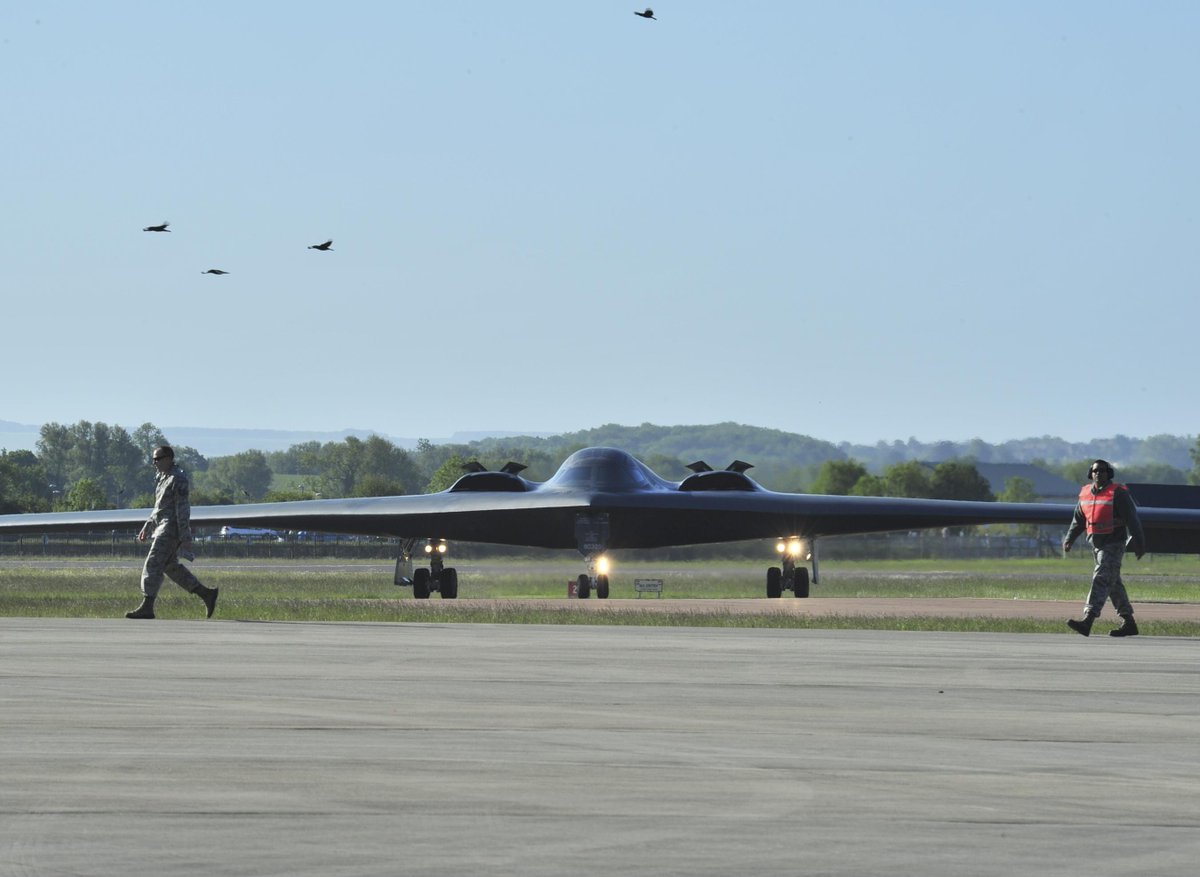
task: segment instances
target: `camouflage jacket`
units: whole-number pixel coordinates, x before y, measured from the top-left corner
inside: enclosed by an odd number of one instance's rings
[[[156,473],[155,505],[146,525],[152,527],[154,536],[171,535],[186,543],[192,540],[190,525],[190,483],[187,475],[181,467],[174,465],[169,473]]]

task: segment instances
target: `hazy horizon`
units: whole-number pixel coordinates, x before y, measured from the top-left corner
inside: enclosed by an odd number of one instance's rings
[[[610,424],[599,424],[566,433],[538,433],[529,431],[475,430],[454,433],[447,436],[393,435],[377,430],[352,428],[332,430],[285,430],[253,427],[231,428],[184,426],[166,426],[155,424],[173,442],[195,448],[206,457],[223,456],[253,449],[267,452],[285,450],[304,441],[337,441],[348,435],[379,435],[408,450],[412,450],[420,439],[427,439],[435,444],[465,444],[488,438],[521,437],[553,437],[599,428]],[[22,424],[0,418],[0,450],[34,450],[41,424]],[[919,440],[914,437],[883,437],[872,442],[839,441],[800,433],[788,433],[827,442],[838,447],[875,447],[881,444],[903,443],[936,444],[943,442],[962,444],[979,439],[977,437]],[[1073,445],[1086,445],[1106,441],[1121,435],[1134,440],[1143,440],[1152,436],[1132,436],[1121,432],[1080,440],[1072,440],[1062,436],[1036,435],[1013,437],[1000,442],[984,442],[992,446],[1028,440],[1049,439]],[[663,428],[710,427],[726,421],[714,421],[706,424],[652,424]],[[100,419],[91,421],[121,427],[131,432],[142,424],[124,424]],[[1191,442],[1194,434],[1169,434]],[[738,424],[754,429],[774,429],[753,424]],[[643,424],[616,424],[625,428],[635,428]],[[62,422],[69,426],[78,420]]]

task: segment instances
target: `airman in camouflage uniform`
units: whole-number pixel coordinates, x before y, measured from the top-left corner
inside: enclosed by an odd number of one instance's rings
[[[157,471],[154,509],[138,535],[139,542],[151,538],[150,550],[145,561],[141,581],[143,603],[125,616],[132,619],[151,619],[155,617],[153,607],[165,575],[185,590],[200,597],[206,608],[207,617],[212,617],[219,589],[206,588],[179,560],[179,553],[190,558],[192,538],[190,524],[189,480],[184,470],[175,464],[173,449],[163,444],[154,450],[153,459]]]

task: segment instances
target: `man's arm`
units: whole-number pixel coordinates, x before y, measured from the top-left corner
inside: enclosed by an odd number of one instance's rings
[[[1128,489],[1117,490],[1114,502],[1114,513],[1123,521],[1130,534],[1129,547],[1140,560],[1145,552],[1145,541],[1143,529],[1138,512],[1136,502]]]
[[[190,486],[188,476],[180,474],[174,477],[175,517],[176,526],[179,538],[182,544],[186,545],[192,542],[192,536],[190,526]]]
[[[1077,504],[1074,511],[1071,524],[1063,540],[1062,548],[1064,552],[1069,552],[1073,544],[1078,537],[1084,530],[1086,525],[1081,506]]]
[[[154,508],[151,511],[150,515],[137,535],[137,539],[144,542],[149,536],[157,522],[158,505],[159,495],[157,488],[158,484],[156,479],[155,502]]]

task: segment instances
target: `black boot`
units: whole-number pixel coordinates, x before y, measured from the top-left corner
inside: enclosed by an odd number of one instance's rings
[[[1086,617],[1081,620],[1069,619],[1066,624],[1073,630],[1085,637],[1089,636],[1093,625],[1094,617]]]
[[[1112,630],[1109,635],[1113,637],[1126,637],[1138,635],[1139,631],[1136,623],[1132,615],[1123,616],[1123,624],[1118,628]]]
[[[219,589],[215,588],[211,589],[200,584],[193,593],[200,597],[206,608],[207,618],[211,618],[213,614],[219,593]]]
[[[131,612],[126,613],[126,618],[131,619],[154,619],[155,615],[153,609],[155,597],[144,597],[141,605]]]

